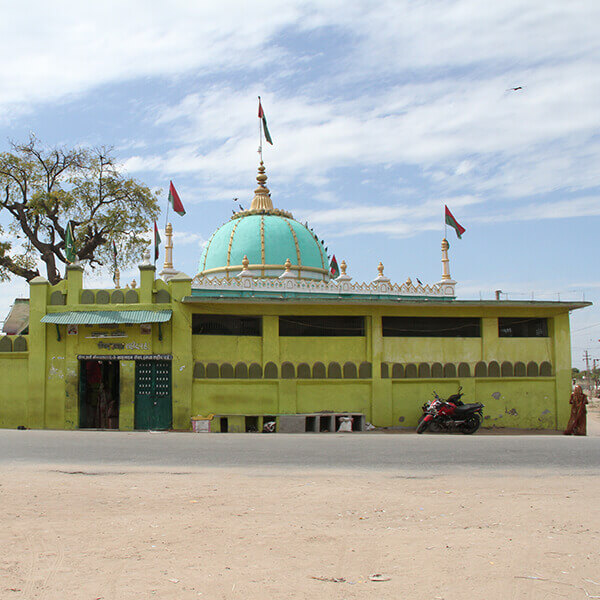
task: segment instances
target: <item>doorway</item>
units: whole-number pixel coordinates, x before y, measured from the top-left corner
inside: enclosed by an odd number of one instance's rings
[[[169,430],[172,426],[171,365],[171,361],[147,360],[137,360],[135,372],[135,429],[150,430]]]
[[[119,390],[119,360],[80,360],[79,395],[79,428],[108,429],[119,429],[119,407],[120,403]]]

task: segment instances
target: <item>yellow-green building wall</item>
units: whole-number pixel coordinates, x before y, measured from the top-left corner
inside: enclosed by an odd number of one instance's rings
[[[120,365],[120,396],[119,429],[130,430],[134,427],[135,395],[135,361],[130,356],[172,355],[173,428],[189,429],[192,415],[275,415],[327,411],[363,413],[375,426],[415,426],[423,403],[431,398],[434,390],[444,397],[463,387],[465,401],[484,403],[484,427],[562,429],[568,420],[571,383],[569,308],[560,303],[532,304],[440,302],[436,304],[314,301],[265,301],[192,297],[190,278],[180,275],[166,283],[155,279],[153,268],[142,268],[136,303],[82,302],[84,289],[81,270],[70,268],[67,280],[53,287],[39,277],[30,287],[30,328],[25,352],[0,352],[0,426],[63,429],[79,428],[79,355],[123,355]],[[68,334],[67,327],[40,323],[45,313],[74,311],[118,310],[173,310],[172,319],[163,325],[153,324],[151,334],[143,334],[140,325],[122,325],[124,349],[101,349],[93,326],[79,326],[77,335]],[[382,337],[382,320],[383,316],[480,317],[481,338],[442,338]],[[278,320],[279,315],[352,315],[365,317],[365,336],[352,337],[279,337]],[[192,335],[193,313],[253,315],[262,316],[262,336]],[[501,338],[498,334],[498,317],[547,317],[550,335],[543,338]],[[550,363],[551,372],[543,376],[475,376],[477,363]],[[469,365],[470,376],[424,377],[393,377],[393,364],[415,364]],[[239,363],[259,365],[264,375],[259,379],[220,377],[224,363],[234,368]],[[337,363],[342,372],[346,363],[354,363],[357,377],[327,376],[331,363]],[[265,377],[266,363],[275,363],[277,377]],[[315,362],[324,364],[325,376],[314,377]],[[298,366],[307,365],[312,375],[299,378]],[[293,375],[282,376],[282,364],[291,362]],[[207,365],[217,365],[218,376],[207,376]],[[98,290],[91,290],[97,300]]]

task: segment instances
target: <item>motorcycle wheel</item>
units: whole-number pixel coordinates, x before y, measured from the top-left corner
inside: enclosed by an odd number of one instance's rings
[[[417,434],[421,434],[425,432],[428,428],[429,422],[425,421],[423,417],[422,417],[417,426],[416,431]]]
[[[429,422],[429,425],[428,430],[433,433],[437,433],[442,432],[443,428],[438,420],[433,420]]]
[[[471,434],[475,433],[478,429],[481,423],[481,417],[475,413],[474,415],[470,416],[461,427],[462,434]]]

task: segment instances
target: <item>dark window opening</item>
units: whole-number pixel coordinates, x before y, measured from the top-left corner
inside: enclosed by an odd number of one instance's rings
[[[383,317],[382,322],[383,337],[481,337],[481,327],[479,318],[443,317]]]
[[[345,337],[360,336],[365,336],[365,321],[364,317],[346,316],[279,316],[279,336],[286,336]]]
[[[259,431],[259,429],[258,416],[246,416],[245,419],[245,431],[254,433]]]
[[[228,418],[224,417],[221,417],[220,420],[220,432],[223,433],[227,433],[228,431]]]
[[[548,324],[546,318],[498,318],[498,325],[499,337],[548,337]]]
[[[262,317],[250,316],[227,315],[207,314],[192,314],[192,333],[195,335],[224,335],[247,336],[262,336]]]
[[[317,417],[315,416],[307,416],[305,422],[305,432],[313,432],[317,431],[316,426],[317,428]]]

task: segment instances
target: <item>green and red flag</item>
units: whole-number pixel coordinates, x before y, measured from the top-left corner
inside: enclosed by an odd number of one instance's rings
[[[451,226],[455,231],[458,238],[461,240],[462,234],[467,230],[459,224],[450,211],[446,205],[445,207],[445,223]]]
[[[333,256],[330,263],[330,274],[331,278],[337,278],[340,274],[340,273],[337,261],[335,255],[333,255]]]
[[[117,281],[116,275],[118,266],[117,265],[117,250],[116,245],[114,239],[112,242],[113,265],[113,281],[116,285],[116,279]]]
[[[169,193],[168,201],[173,209],[178,215],[182,216],[186,214],[186,212],[181,201],[177,192],[171,180],[170,182]]]
[[[261,102],[260,96],[258,97],[259,101],[258,116],[262,122],[262,126],[266,141],[273,146],[273,142],[270,133],[268,129],[266,117],[263,110]]]
[[[156,221],[154,221],[154,245],[155,249],[154,254],[154,262],[158,261],[159,255],[159,247],[161,243],[161,239],[159,233],[159,232]]]
[[[65,258],[68,264],[74,263],[76,259],[76,255],[74,247],[74,243],[75,241],[72,223],[73,222],[69,221],[65,233]]]

